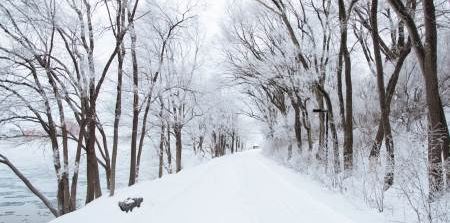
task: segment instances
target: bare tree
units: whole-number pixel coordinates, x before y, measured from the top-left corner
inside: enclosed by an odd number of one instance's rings
[[[398,0],[389,0],[390,5],[396,12],[398,16],[402,19],[406,26],[413,43],[413,47],[423,75],[428,111],[428,167],[430,191],[430,198],[437,196],[444,190],[444,179],[449,180],[448,173],[443,173],[443,161],[447,160],[449,156],[450,139],[446,120],[439,92],[439,88],[437,70],[437,35],[436,18],[434,1],[423,1],[423,18],[425,30],[425,36],[424,43],[421,39],[418,26],[402,1]],[[447,179],[443,176],[447,175]]]

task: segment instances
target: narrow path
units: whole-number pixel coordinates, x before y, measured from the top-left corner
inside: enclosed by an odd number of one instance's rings
[[[159,180],[142,183],[131,188],[123,189],[115,198],[102,198],[89,205],[85,208],[56,220],[53,222],[78,223],[94,222],[123,223],[127,222],[190,223],[279,223],[295,222],[336,223],[383,222],[378,215],[368,213],[367,211],[359,210],[355,206],[338,194],[334,194],[324,189],[318,184],[301,175],[290,170],[265,157],[260,150],[255,150],[213,160],[206,164],[184,171],[179,174],[165,177]],[[144,202],[142,207],[127,214],[120,211],[117,206],[117,201],[129,197],[140,196],[144,197]]]

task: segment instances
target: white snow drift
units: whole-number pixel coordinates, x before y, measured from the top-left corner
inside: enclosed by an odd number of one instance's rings
[[[266,223],[311,222],[318,223],[385,222],[380,215],[358,208],[339,194],[328,191],[310,179],[280,165],[264,156],[259,149],[213,160],[206,164],[182,171],[178,174],[167,176],[159,180],[143,182],[133,187],[119,191],[116,196],[102,198],[73,213],[55,219],[52,223],[86,223],[90,222],[127,223],[151,222],[164,223],[217,223],[221,222],[236,223]],[[140,208],[135,209],[130,213],[119,211],[118,202],[128,197],[143,197],[144,201]]]

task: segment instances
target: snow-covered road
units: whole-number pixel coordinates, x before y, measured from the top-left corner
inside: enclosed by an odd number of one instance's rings
[[[99,199],[80,210],[57,219],[52,222],[77,223],[99,222],[116,223],[136,223],[140,222],[177,223],[217,223],[221,222],[236,223],[261,223],[314,222],[319,223],[384,222],[380,215],[359,208],[341,195],[327,190],[307,177],[288,169],[265,157],[260,150],[255,150],[215,159],[207,163],[158,180],[141,183],[133,187],[120,190],[116,197]],[[128,197],[143,197],[144,201],[141,207],[128,214],[120,211],[117,202]]]

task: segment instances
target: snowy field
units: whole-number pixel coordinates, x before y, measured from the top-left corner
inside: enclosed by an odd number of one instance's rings
[[[198,223],[221,222],[247,223],[280,222],[301,222],[334,223],[374,223],[385,222],[382,216],[351,202],[338,193],[334,193],[325,189],[319,184],[304,176],[265,157],[259,149],[240,153],[213,160],[205,164],[192,168],[184,170],[179,174],[167,176],[159,180],[143,182],[130,188],[119,190],[115,197],[104,197],[93,202],[84,208],[55,220],[51,223],[105,222],[113,223],[134,222]],[[117,203],[129,197],[143,197],[144,201],[141,207],[128,214],[119,210]]]

